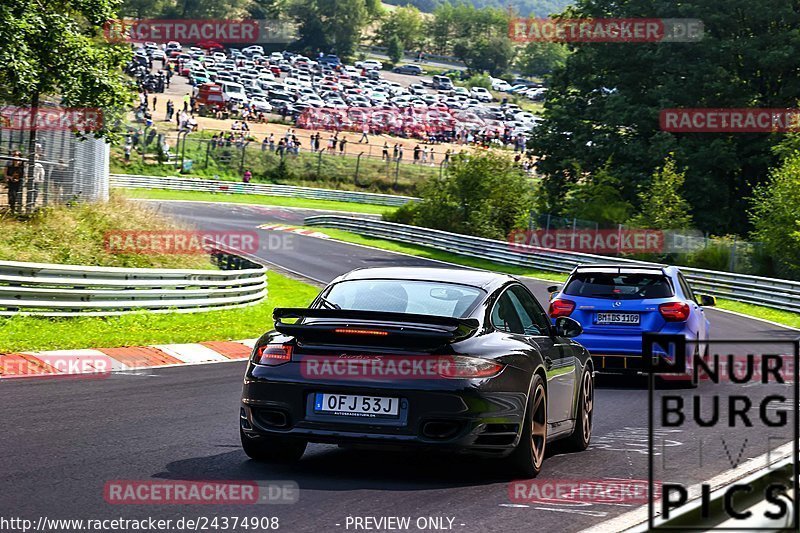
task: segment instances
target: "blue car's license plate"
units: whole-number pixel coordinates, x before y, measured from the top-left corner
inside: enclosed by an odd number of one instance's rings
[[[638,325],[640,322],[640,315],[635,313],[596,313],[596,324],[610,324],[633,325]]]

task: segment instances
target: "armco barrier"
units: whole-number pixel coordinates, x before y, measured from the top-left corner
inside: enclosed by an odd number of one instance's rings
[[[199,178],[143,176],[139,175],[110,174],[110,183],[112,187],[121,188],[133,188],[158,189],[263,195],[301,198],[393,206],[400,206],[417,199],[413,197],[383,194],[323,189],[283,185],[211,180]]]
[[[524,246],[512,245],[508,242],[463,235],[432,229],[338,215],[319,215],[305,218],[305,224],[311,226],[323,226],[351,231],[359,234],[425,246],[462,255],[485,259],[504,264],[529,267],[547,271],[568,272],[575,266],[581,264],[603,264],[650,265],[655,264],[614,257],[603,256],[557,250],[536,251],[532,248],[527,251],[517,251]],[[682,271],[695,289],[703,293],[743,302],[789,311],[800,312],[800,282],[723,272],[682,267]]]
[[[0,315],[75,316],[110,316],[145,310],[158,313],[173,312],[187,313],[225,309],[256,304],[267,295],[266,269],[239,255],[217,249],[211,252],[212,261],[225,270],[188,270],[102,267],[14,262],[0,262]]]

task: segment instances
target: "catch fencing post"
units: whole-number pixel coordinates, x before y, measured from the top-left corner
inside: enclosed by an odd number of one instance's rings
[[[362,155],[363,157],[364,152],[363,151],[358,154],[357,159],[356,165],[355,172],[354,182],[357,187],[359,186],[358,181],[359,172],[360,168],[360,162]]]

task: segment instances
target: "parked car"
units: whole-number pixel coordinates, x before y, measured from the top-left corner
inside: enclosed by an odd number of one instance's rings
[[[477,100],[484,102],[492,102],[494,99],[489,90],[483,87],[472,87],[470,91],[471,96]]]
[[[362,69],[369,70],[375,69],[382,70],[383,66],[382,62],[372,59],[368,59],[363,61],[357,61],[354,66],[358,69]]]
[[[392,71],[396,73],[404,74],[413,75],[419,76],[424,74],[424,70],[418,65],[402,65],[393,68]]]

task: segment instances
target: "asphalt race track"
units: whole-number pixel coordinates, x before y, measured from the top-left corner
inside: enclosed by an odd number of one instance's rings
[[[281,531],[347,532],[346,517],[408,516],[453,518],[452,531],[579,531],[635,508],[639,503],[600,503],[580,505],[512,502],[508,492],[510,478],[497,462],[467,457],[385,451],[357,450],[311,444],[303,460],[293,468],[261,465],[247,459],[239,445],[237,418],[243,361],[112,375],[105,379],[16,380],[0,382],[0,431],[1,516],[64,518],[170,518],[278,516]],[[596,395],[593,446],[581,454],[551,453],[538,480],[581,479],[647,479],[647,388],[643,380],[600,380]],[[104,501],[104,485],[111,480],[189,480],[292,480],[301,487],[298,504],[262,506],[180,505],[110,505]],[[792,438],[786,429],[771,433],[760,428],[714,427],[697,434],[681,430],[662,431],[654,438],[660,451],[658,479],[677,477],[688,484],[703,481],[731,468],[731,459],[756,457]],[[257,254],[269,263],[323,283],[356,267],[391,265],[442,265],[434,262],[313,237],[259,230],[268,244],[270,233],[292,237]],[[276,207],[174,202],[159,202],[159,208],[209,230],[251,230],[264,223],[300,224],[308,212]],[[711,309],[707,310],[715,339],[793,339],[798,332]],[[546,301],[546,283],[530,280],[526,283],[541,301]],[[703,382],[697,390],[669,390],[683,396],[712,394],[708,383]],[[751,388],[750,395],[758,397],[760,388]]]

